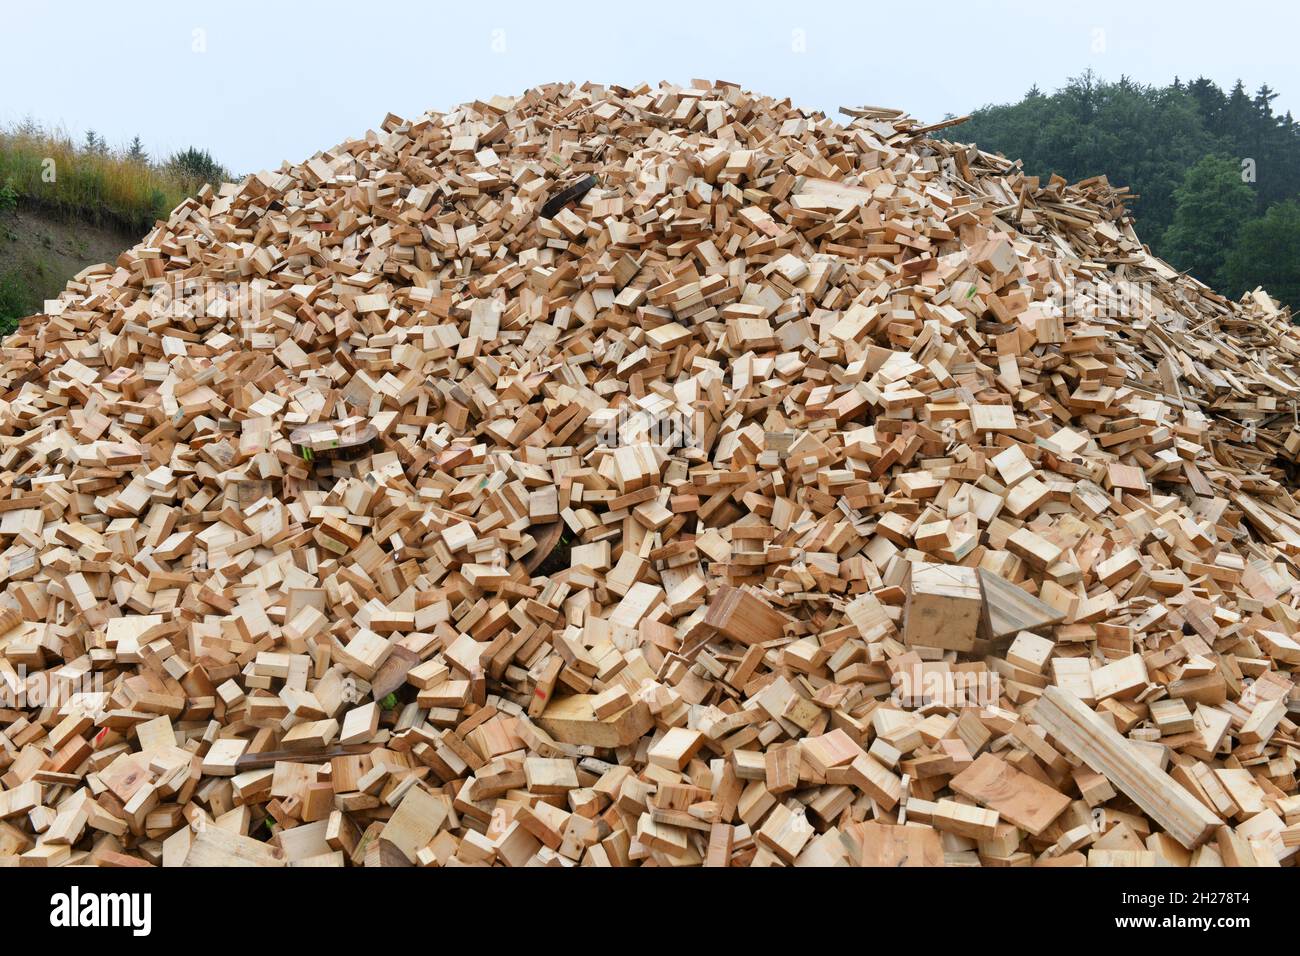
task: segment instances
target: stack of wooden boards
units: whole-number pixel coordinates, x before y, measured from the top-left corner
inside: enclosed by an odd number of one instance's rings
[[[1296,668],[1300,668],[1300,512],[1286,478],[1299,447],[1300,337],[1263,291],[1233,304],[1148,255],[1106,181],[1040,183],[1003,158],[926,136],[935,131],[888,109],[850,109],[848,126],[724,83],[683,87],[551,86],[408,121],[390,115],[377,133],[188,200],[114,264],[88,269],[5,341],[0,369],[0,858],[18,865],[1255,865],[1291,864],[1300,845]],[[378,437],[351,457],[311,457],[288,437],[309,424],[321,450],[371,424]],[[540,207],[589,175],[592,187],[547,218]]]

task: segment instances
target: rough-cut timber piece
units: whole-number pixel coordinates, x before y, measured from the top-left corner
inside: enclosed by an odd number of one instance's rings
[[[1027,631],[1021,631],[1015,638],[1006,651],[1006,661],[1033,673],[1040,673],[1057,646],[1051,640],[1037,636]]]

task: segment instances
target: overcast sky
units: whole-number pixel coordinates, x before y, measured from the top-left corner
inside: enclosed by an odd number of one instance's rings
[[[115,146],[138,134],[154,156],[190,145],[204,147],[237,175],[296,161],[377,126],[389,110],[406,117],[559,79],[620,83],[722,79],[831,113],[839,106],[868,104],[901,108],[927,121],[1020,97],[1033,83],[1048,92],[1089,67],[1110,80],[1123,74],[1150,84],[1205,74],[1227,88],[1240,76],[1252,92],[1264,82],[1280,93],[1274,108],[1300,113],[1300,59],[1294,55],[1300,6],[1290,2],[1035,2],[776,2],[564,2],[489,0],[450,3],[409,0],[160,2],[6,2],[0,34],[0,123],[30,116],[81,136],[92,127]]]

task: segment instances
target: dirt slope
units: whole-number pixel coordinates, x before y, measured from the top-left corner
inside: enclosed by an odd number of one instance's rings
[[[68,280],[88,265],[115,260],[120,253],[134,244],[140,237],[108,228],[53,216],[38,209],[25,206],[0,214],[0,322],[7,328],[16,317],[37,311],[45,298],[54,298],[63,289]]]

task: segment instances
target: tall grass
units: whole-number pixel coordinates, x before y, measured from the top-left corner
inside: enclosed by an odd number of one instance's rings
[[[137,141],[129,147],[113,150],[92,132],[80,146],[62,129],[46,130],[30,118],[8,128],[0,127],[0,239],[18,240],[4,224],[15,206],[30,205],[75,223],[91,223],[139,236],[207,182],[216,185],[231,176],[206,151],[190,148],[162,162],[150,162]],[[0,336],[12,330],[17,319],[39,309],[44,287],[45,266],[27,250],[0,244]]]
[[[0,131],[0,189],[10,188],[20,201],[37,204],[57,213],[102,224],[110,223],[133,232],[144,232],[188,196],[202,187],[204,180],[174,163],[155,164],[130,157],[126,151],[79,147],[64,130],[47,131],[29,121]]]

